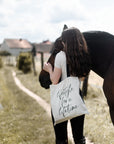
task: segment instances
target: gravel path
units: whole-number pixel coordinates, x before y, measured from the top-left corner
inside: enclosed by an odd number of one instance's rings
[[[51,116],[51,109],[49,104],[42,99],[42,98],[31,91],[23,86],[19,79],[16,77],[16,74],[13,70],[12,73],[14,80],[16,84],[20,89],[26,93],[31,97],[37,101],[40,106],[44,108],[48,115]],[[68,136],[69,138],[72,142],[73,144],[72,134],[71,130],[70,123],[68,123]],[[89,138],[86,138],[87,144],[94,144],[92,143],[87,139]]]

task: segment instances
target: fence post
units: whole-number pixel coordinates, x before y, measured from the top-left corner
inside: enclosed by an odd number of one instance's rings
[[[43,69],[44,63],[44,53],[42,52],[40,52],[41,56],[41,69]]]
[[[34,75],[36,76],[37,75],[35,66],[35,62],[34,58],[36,55],[36,50],[34,44],[32,44],[33,47],[31,52],[32,54],[32,59],[33,67]]]

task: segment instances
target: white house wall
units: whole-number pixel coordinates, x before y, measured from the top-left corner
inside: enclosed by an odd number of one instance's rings
[[[17,56],[22,52],[29,52],[33,49],[27,48],[29,49],[25,48],[27,49],[21,48],[10,48],[10,51],[9,51],[12,55]]]
[[[1,51],[5,51],[9,52],[9,48],[6,42],[4,40],[1,46]]]
[[[21,52],[29,52],[33,49],[31,48],[9,48],[6,42],[4,41],[1,46],[0,50],[2,51],[6,51],[10,53],[10,54],[14,56],[18,56]]]

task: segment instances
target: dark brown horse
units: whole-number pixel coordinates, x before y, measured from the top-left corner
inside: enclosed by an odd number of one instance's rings
[[[103,87],[104,93],[107,99],[107,102],[109,106],[110,113],[111,119],[114,125],[114,36],[106,32],[98,31],[91,31],[89,32],[84,32],[83,34],[86,40],[90,54],[91,60],[91,70],[92,70],[104,79]],[[40,74],[39,79],[41,86],[47,89],[51,83],[50,78],[48,73],[43,70],[42,70]],[[53,65],[54,65],[54,60],[57,53],[61,50],[62,50],[62,46],[61,43],[58,42],[58,48],[57,46],[53,48],[52,53],[48,61]],[[59,39],[58,40],[59,42]]]

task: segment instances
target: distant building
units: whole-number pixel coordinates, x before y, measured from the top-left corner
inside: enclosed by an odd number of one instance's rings
[[[1,45],[0,50],[2,51],[6,51],[10,53],[12,55],[17,56],[21,53],[19,52],[27,52],[31,51],[33,46],[32,47],[31,43],[24,39],[4,39],[3,43]]]
[[[35,43],[33,44],[35,47],[37,53],[42,52],[43,53],[47,53],[51,52],[51,51],[53,44],[53,43],[47,40],[45,41],[44,41],[41,43]]]

